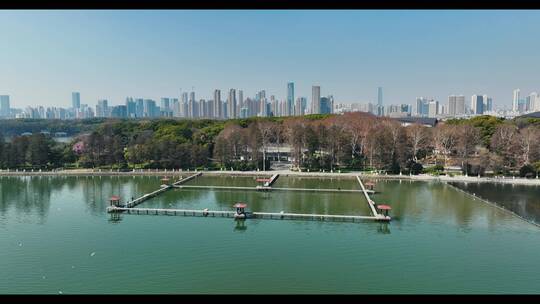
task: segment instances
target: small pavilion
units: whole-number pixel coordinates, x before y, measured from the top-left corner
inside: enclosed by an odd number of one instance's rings
[[[377,209],[378,209],[385,212],[385,216],[388,216],[389,210],[393,209],[388,205],[380,204],[381,205],[377,205]]]
[[[247,206],[247,204],[240,202],[239,202],[234,205],[234,208],[236,208],[236,214],[239,215],[245,215],[245,209]]]
[[[115,195],[113,195],[112,197],[111,195],[110,201],[110,205],[113,206],[113,205],[118,207],[120,203],[120,197]]]

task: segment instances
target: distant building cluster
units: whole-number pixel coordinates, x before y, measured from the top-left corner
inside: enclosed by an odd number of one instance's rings
[[[295,97],[294,82],[288,82],[286,100],[279,100],[273,95],[267,97],[266,90],[261,90],[253,97],[244,97],[243,90],[230,89],[224,99],[220,89],[214,90],[212,99],[196,99],[195,92],[183,92],[179,98],[169,97],[160,98],[159,104],[156,100],[141,98],[127,97],[124,105],[110,105],[107,99],[99,99],[94,108],[86,104],[81,104],[81,96],[79,92],[73,92],[71,97],[72,103],[70,108],[45,107],[41,106],[33,107],[28,107],[23,110],[9,110],[9,96],[1,96],[2,105],[0,117],[17,118],[75,119],[99,117],[122,118],[148,118],[171,117],[220,119],[228,119],[254,117],[289,116],[299,116],[309,114],[329,114],[334,112],[334,99],[333,95],[321,96],[320,86],[313,86],[312,91],[311,107],[308,106],[306,97]]]
[[[510,118],[524,114],[540,111],[540,94],[533,92],[524,98],[521,97],[519,89],[513,90],[512,109],[498,109],[494,108],[493,99],[487,95],[472,95],[468,104],[464,95],[450,95],[446,104],[441,103],[436,98],[417,97],[414,106],[410,104],[392,104],[384,106],[382,103],[382,88],[378,88],[377,100],[377,104],[369,102],[365,103],[336,104],[335,112],[338,113],[358,111],[371,113],[375,115],[392,117],[396,118],[411,117],[419,117],[445,119],[446,118],[465,118],[478,115],[490,115]]]
[[[386,116],[394,118],[417,117],[445,119],[446,118],[463,118],[485,114],[506,117],[512,117],[533,112],[540,111],[540,94],[533,92],[522,98],[519,88],[513,91],[512,109],[495,109],[492,98],[487,95],[472,95],[469,103],[464,95],[450,95],[444,104],[434,98],[422,97],[417,97],[414,105],[406,103],[383,105],[383,87],[377,87],[377,102],[353,103],[347,104],[335,103],[333,95],[321,96],[321,86],[312,86],[312,92],[309,106],[307,97],[295,97],[295,87],[293,82],[288,82],[286,92],[286,98],[282,100],[277,99],[273,94],[268,97],[265,90],[261,90],[252,97],[244,97],[243,90],[230,89],[222,98],[222,92],[218,89],[214,90],[211,99],[197,99],[194,91],[181,93],[180,98],[164,97],[157,101],[152,99],[127,97],[123,105],[110,105],[108,99],[100,99],[94,107],[81,103],[81,96],[79,92],[73,92],[71,97],[72,103],[70,108],[36,106],[23,109],[16,109],[10,108],[10,95],[0,95],[0,117],[5,118],[79,119],[98,117],[123,118],[149,118],[166,117],[224,119],[255,117],[288,116],[300,116],[308,114],[327,114],[359,111],[371,113],[378,116]]]

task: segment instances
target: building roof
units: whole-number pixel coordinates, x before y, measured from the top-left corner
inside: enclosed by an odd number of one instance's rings
[[[235,204],[234,207],[237,208],[246,208],[247,206],[247,204],[239,202]]]
[[[110,200],[112,201],[116,201],[120,200],[120,197],[115,195],[111,196]]]
[[[382,205],[377,205],[377,208],[381,210],[389,210],[393,209],[391,207],[387,205],[381,204]]]
[[[404,117],[396,118],[396,120],[402,123],[411,124],[417,123],[423,125],[434,127],[438,122],[439,121],[435,118],[421,117],[414,117],[410,116],[412,117]]]

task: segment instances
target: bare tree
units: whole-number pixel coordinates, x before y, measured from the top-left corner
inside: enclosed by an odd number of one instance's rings
[[[464,168],[467,175],[468,173],[468,162],[470,154],[475,150],[476,146],[480,144],[480,133],[478,129],[469,124],[464,124],[456,126],[457,138],[457,144],[456,148],[462,158],[465,162],[464,166],[462,160],[462,168]]]
[[[407,126],[408,135],[410,139],[413,158],[413,162],[418,162],[417,155],[420,150],[424,148],[429,144],[430,134],[428,128],[423,126],[419,124],[414,124],[408,127]]]
[[[452,152],[455,148],[457,140],[456,127],[452,125],[444,124],[439,124],[435,129],[433,138],[434,142],[434,146],[438,153],[442,154],[444,158],[444,166],[446,166],[447,161],[448,157]]]
[[[491,149],[495,152],[502,156],[505,167],[511,168],[516,161],[518,152],[517,150],[519,146],[517,142],[518,138],[518,130],[516,126],[509,124],[500,124],[496,129],[491,139]]]
[[[262,120],[258,120],[256,123],[260,135],[263,155],[263,171],[266,171],[266,150],[271,140],[274,127],[274,123],[270,121]]]
[[[283,124],[284,132],[286,138],[289,144],[293,149],[294,162],[296,167],[299,168],[302,162],[303,150],[305,146],[304,134],[305,126],[305,119],[301,117],[290,117],[285,120]]]
[[[520,147],[522,164],[529,164],[532,156],[534,157],[534,152],[538,151],[538,143],[540,139],[540,134],[539,129],[531,125],[520,130],[518,134],[518,140]]]

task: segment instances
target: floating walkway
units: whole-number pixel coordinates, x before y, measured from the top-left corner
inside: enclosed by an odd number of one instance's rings
[[[366,190],[358,175],[357,178],[362,190],[346,189],[319,189],[297,188],[272,188],[271,186],[280,175],[274,174],[271,178],[267,180],[263,186],[247,187],[213,186],[183,185],[186,182],[200,176],[203,172],[199,172],[178,181],[172,184],[163,184],[160,189],[142,196],[121,206],[118,197],[114,197],[114,204],[107,208],[107,212],[115,214],[123,213],[132,214],[155,215],[184,216],[215,217],[222,217],[235,218],[239,213],[232,211],[211,211],[207,209],[201,210],[179,209],[141,208],[134,208],[148,199],[168,190],[174,188],[207,188],[231,190],[271,190],[321,192],[362,192],[365,196],[373,215],[372,216],[350,215],[307,214],[289,213],[251,212],[245,214],[246,218],[301,220],[310,220],[352,222],[363,220],[390,221],[391,218],[387,215],[379,214],[375,207],[375,203],[369,198],[369,193],[375,193],[375,190]],[[113,197],[110,202],[113,203]],[[383,208],[383,205],[378,206]]]
[[[117,213],[124,212],[128,214],[149,215],[185,216],[202,217],[220,217],[235,218],[236,211],[223,211],[201,210],[179,209],[142,208],[136,208],[114,207],[115,206],[106,208],[109,213]],[[307,220],[330,221],[351,222],[367,220],[386,221],[386,219],[378,217],[372,216],[340,215],[314,214],[282,213],[258,212],[248,212],[248,218],[266,219],[297,220]]]
[[[142,196],[126,203],[124,207],[128,208],[132,208],[157,195],[170,189],[174,186],[179,186],[184,183],[201,175],[202,173],[203,172],[199,172],[182,179],[176,182],[171,185],[162,185],[160,189],[157,190],[150,193],[145,194]]]
[[[294,191],[315,192],[341,192],[358,193],[362,193],[364,190],[346,189],[325,189],[303,188],[279,188],[260,186],[252,187],[230,186],[224,186],[202,185],[179,185],[173,187],[178,188],[191,188],[198,189],[196,188],[205,189],[211,189],[234,190],[267,190],[290,191]],[[368,193],[373,194],[376,192],[372,190],[366,190]]]
[[[362,190],[372,212],[373,216],[381,219],[390,220],[390,217],[378,213],[375,207],[375,202],[370,199],[368,192],[362,182],[359,176],[356,176],[359,183],[362,189]]]
[[[279,175],[280,174],[276,174],[272,175],[269,181],[264,184],[264,187],[271,187],[272,184],[278,179]]]

